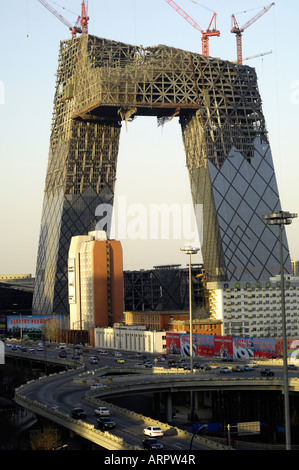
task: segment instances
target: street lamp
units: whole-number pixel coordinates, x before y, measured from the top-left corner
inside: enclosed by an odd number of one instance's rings
[[[205,425],[201,425],[197,431],[193,434],[190,442],[190,446],[189,450],[192,450],[192,445],[194,437],[202,432],[209,427],[208,426],[207,424],[203,424]]]
[[[285,414],[286,443],[286,450],[291,450],[290,418],[289,407],[289,395],[288,378],[287,355],[286,325],[285,314],[285,298],[284,275],[283,247],[282,244],[282,225],[288,225],[292,223],[292,219],[297,217],[297,214],[283,211],[279,211],[271,214],[263,216],[263,217],[267,222],[268,225],[279,225],[280,253],[280,263],[281,285],[281,300],[282,322],[283,348],[283,360],[284,382],[284,392]]]
[[[192,292],[191,269],[191,255],[193,254],[197,254],[200,249],[196,247],[192,246],[184,246],[180,248],[182,252],[189,255],[189,319],[190,341],[190,371],[192,375],[193,373],[193,335],[192,314]],[[191,403],[190,402],[191,410],[191,415],[190,417],[192,421],[193,415],[193,395],[192,391],[190,391]]]

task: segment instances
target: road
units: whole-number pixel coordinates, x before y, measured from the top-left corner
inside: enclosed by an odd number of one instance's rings
[[[85,401],[86,387],[79,382],[75,382],[65,374],[58,375],[51,381],[39,382],[37,387],[35,382],[28,386],[25,394],[28,399],[40,402],[52,409],[57,410],[69,416],[73,408],[80,406],[84,409],[87,415],[86,422],[92,425],[97,429],[97,418],[94,411],[96,406]],[[109,432],[121,438],[127,443],[133,446],[141,446],[144,438],[143,431],[147,424],[140,415],[128,415],[111,406],[111,417],[116,424],[116,428]],[[165,451],[170,450],[185,451],[189,450],[190,442],[190,435],[179,436],[175,428],[171,428],[165,431],[163,438],[159,438],[163,445]],[[193,441],[192,450],[211,450],[211,446]]]
[[[25,392],[28,398],[42,403],[53,409],[57,409],[67,415],[71,415],[71,410],[75,407],[79,406],[83,407],[87,414],[86,422],[98,428],[93,405],[85,401],[86,385],[74,380],[63,373],[52,381],[46,381],[37,388],[34,384]],[[104,355],[92,348],[86,348],[80,347],[80,350],[66,349],[67,357],[85,366],[85,370],[96,371],[100,366],[118,367],[129,366],[133,367],[143,362],[142,358],[133,358],[132,353],[122,353],[122,359],[126,362],[118,365],[114,350]],[[111,418],[116,422],[116,427],[112,432],[130,445],[141,445],[145,423],[138,415],[133,419],[112,408]],[[173,428],[167,430],[162,440],[165,450],[189,450],[190,438],[182,438],[176,434]],[[236,361],[224,364],[219,358],[196,358],[201,364],[211,364],[211,370],[199,372],[205,376],[217,377],[224,376],[220,371],[223,366],[231,368],[244,361]],[[260,367],[247,372],[229,372],[225,377],[245,376],[254,377],[260,377]],[[57,357],[61,350],[58,345],[50,345],[46,351],[47,357]],[[23,353],[27,355],[30,347],[35,349],[33,354],[43,356],[46,352],[38,349],[38,344],[27,344],[27,351]],[[283,373],[281,365],[275,365],[270,368],[275,372],[275,376],[282,377]],[[155,364],[169,369],[168,360],[159,362],[151,355],[151,361]],[[98,355],[100,364],[92,364],[88,361],[91,355]],[[194,441],[192,450],[205,449],[205,446],[199,445]],[[299,377],[298,371],[289,371],[290,377]],[[129,381],[128,377],[113,378],[114,383],[118,380]],[[184,366],[188,368],[188,359]],[[183,362],[179,365],[183,371]],[[6,350],[12,349],[12,344]],[[76,356],[79,350],[81,355]],[[189,375],[186,370],[185,374]]]
[[[116,351],[112,350],[105,350],[107,354],[100,354],[97,348],[83,347],[76,349],[73,345],[65,347],[66,356],[66,360],[70,360],[77,365],[83,364],[87,370],[94,370],[98,368],[107,366],[112,367],[121,367],[122,365],[117,363],[118,358],[114,355]],[[237,365],[243,365],[247,363],[242,360],[236,359],[230,362],[224,362],[219,358],[215,357],[211,358],[205,357],[194,357],[194,365],[197,361],[201,364],[212,366],[209,372],[215,375],[221,374],[221,367],[227,367],[231,369]],[[28,350],[24,354],[29,354],[30,347],[34,349],[34,355],[43,358],[57,358],[62,350],[57,344],[51,344],[44,350],[39,350],[38,343],[27,343],[22,345]],[[265,362],[265,367],[269,367],[275,372],[275,376],[282,377],[283,373],[283,366],[275,363],[269,365],[269,360],[259,360],[260,367],[247,372],[237,372],[231,371],[232,376],[248,374],[250,376],[260,377],[260,370],[263,366],[263,362]],[[123,359],[125,365],[131,367],[139,365],[144,366],[145,359],[133,357],[135,355],[130,352],[121,352],[121,357],[118,359]],[[158,355],[145,354],[146,358],[155,366],[169,368],[167,358],[165,361],[157,360]],[[178,366],[183,370],[184,367],[188,369],[189,363],[188,357],[180,357],[176,358]],[[6,346],[7,351],[13,349],[13,345],[20,347],[20,342],[7,341]],[[97,356],[99,360],[98,364],[91,364],[88,359],[93,355]],[[289,371],[289,377],[299,377],[299,369],[296,371]]]

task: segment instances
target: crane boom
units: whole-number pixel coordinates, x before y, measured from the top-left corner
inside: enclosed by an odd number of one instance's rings
[[[175,10],[193,26],[193,27],[201,32],[203,32],[203,31],[197,23],[181,8],[172,0],[164,0]]]
[[[268,54],[272,54],[272,51],[267,51],[269,52],[266,52],[258,54],[244,58],[243,61],[244,61],[252,59],[259,57],[261,57]]]
[[[251,19],[245,23],[241,29],[243,31],[256,21],[268,11],[275,3],[273,1],[272,3],[265,7],[264,7],[262,11],[261,11]]]
[[[208,56],[209,54],[209,36],[220,36],[220,31],[217,30],[216,21],[216,11],[213,15],[207,30],[203,31],[201,27],[181,8],[172,0],[165,0],[168,4],[182,16],[189,24],[202,33],[202,54]],[[214,21],[214,28],[210,29],[213,23]]]
[[[88,34],[88,21],[89,19],[87,14],[88,8],[88,0],[82,0],[81,17],[79,15],[76,22],[74,26],[73,26],[60,14],[50,5],[44,0],[37,0],[46,8],[64,24],[67,26],[72,33],[72,37],[76,37],[76,33]],[[82,28],[78,26],[80,21],[81,19],[81,24]],[[86,5],[85,6],[85,1],[86,1]]]
[[[243,63],[242,54],[242,34],[246,28],[247,28],[256,21],[268,11],[275,4],[273,1],[272,3],[265,7],[256,15],[248,21],[240,28],[234,15],[232,15],[232,23],[231,32],[236,34],[237,54],[237,61],[238,65]]]

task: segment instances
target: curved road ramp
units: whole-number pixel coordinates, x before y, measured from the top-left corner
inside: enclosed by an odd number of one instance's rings
[[[140,433],[136,438],[136,444],[130,444],[124,439],[106,431],[103,432],[95,428],[94,425],[83,421],[74,419],[69,415],[70,411],[58,409],[58,403],[55,404],[55,398],[57,391],[63,387],[69,387],[69,390],[78,389],[78,373],[82,374],[84,369],[63,371],[62,372],[31,381],[17,389],[15,393],[15,401],[24,408],[36,414],[54,422],[58,425],[64,427],[95,444],[109,450],[123,451],[142,450],[140,446],[141,442]],[[174,437],[185,441],[184,449],[188,451],[192,434],[180,429],[119,407],[109,403],[109,408],[114,412],[126,419],[128,428],[137,421],[145,427],[149,425],[157,425],[161,427],[168,438]],[[216,450],[228,450],[228,447],[201,436],[195,436],[193,442],[193,449]],[[84,399],[87,404],[97,406],[102,403],[107,406],[102,393],[101,399],[96,398],[95,394],[86,393]],[[143,381],[150,382],[150,376],[146,374],[146,377],[142,377]],[[106,389],[107,397],[109,394],[109,385]],[[87,382],[81,380],[81,392],[82,390],[82,384]],[[134,387],[131,386],[133,392]],[[47,396],[47,400],[43,399]]]

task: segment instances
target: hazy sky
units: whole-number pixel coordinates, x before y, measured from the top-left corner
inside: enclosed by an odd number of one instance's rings
[[[0,121],[1,131],[0,148],[1,164],[0,183],[1,199],[0,274],[35,273],[45,178],[46,174],[57,64],[60,41],[70,37],[69,29],[36,0],[1,0],[0,13],[2,20],[0,58]],[[126,206],[126,221],[131,229],[122,240],[125,269],[150,268],[155,265],[179,263],[185,265],[188,259],[179,251],[186,238],[183,228],[180,239],[175,232],[168,239],[152,240],[150,235],[134,231],[134,212],[146,207],[145,215],[147,224],[153,204],[165,204],[169,209],[171,204],[181,209],[181,220],[184,221],[184,211],[191,207],[190,190],[179,123],[177,119],[158,128],[156,118],[138,118],[122,128],[115,199]],[[256,68],[283,210],[299,213],[299,145],[299,72],[297,26],[299,18],[299,2],[295,0],[278,0],[266,14],[243,32],[243,57],[272,51],[272,53],[245,62]],[[146,46],[162,44],[201,53],[201,34],[189,24],[163,0],[89,0],[89,33],[108,39]],[[258,0],[220,0],[202,1],[196,4],[190,0],[177,0],[178,4],[204,29],[208,27],[213,11],[217,12],[218,26],[220,38],[210,38],[210,55],[236,61],[236,36],[230,32],[231,14],[235,14],[240,27],[271,2],[262,3]],[[81,0],[60,0],[49,3],[73,25],[80,13]],[[299,234],[299,219],[287,228],[291,256],[299,260],[298,232]],[[201,255],[192,257],[192,262],[201,262]],[[142,240],[133,240],[132,232]]]

